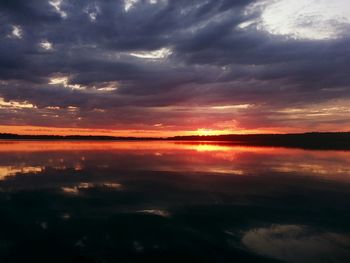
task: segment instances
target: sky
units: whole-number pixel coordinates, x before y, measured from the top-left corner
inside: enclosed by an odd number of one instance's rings
[[[141,136],[166,136],[196,134],[203,135],[233,133],[279,133],[321,131],[350,131],[350,2],[346,0],[172,0],[103,0],[95,1],[73,0],[0,1],[0,131],[23,134],[62,134]]]

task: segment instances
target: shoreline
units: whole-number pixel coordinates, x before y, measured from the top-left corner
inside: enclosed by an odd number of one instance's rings
[[[40,135],[28,135],[6,134],[0,134],[0,140],[23,141],[102,141],[106,142],[129,141],[171,141],[188,142],[197,143],[195,142],[217,143],[229,145],[256,146],[271,147],[301,148],[302,149],[329,150],[350,150],[350,132],[333,132],[321,133],[315,132],[313,133],[285,134],[255,134],[239,135],[235,134],[227,135],[203,136],[178,136],[165,138],[143,137],[124,137],[102,136],[82,136],[78,135],[62,136]]]

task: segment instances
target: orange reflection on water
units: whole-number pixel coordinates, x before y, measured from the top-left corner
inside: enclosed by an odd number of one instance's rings
[[[39,173],[48,168],[65,171],[70,170],[83,173],[88,169],[101,169],[180,172],[200,172],[230,175],[257,175],[265,173],[287,173],[295,175],[312,176],[320,178],[335,180],[350,181],[350,152],[344,151],[316,151],[296,149],[265,147],[238,146],[225,143],[201,142],[157,141],[0,141],[0,179],[16,174]]]
[[[167,141],[37,141],[33,140],[23,141],[10,140],[4,141],[0,141],[0,152],[20,152],[65,151],[74,151],[103,150],[103,151],[110,150],[194,150],[198,152],[223,152],[221,151],[232,152],[232,148],[238,151],[270,152],[275,150],[276,148],[243,146],[228,146],[227,144],[223,144],[210,142],[189,142]]]
[[[42,172],[44,168],[42,167],[21,166],[20,166],[0,166],[0,180],[4,180],[5,178],[9,176],[13,176],[17,174],[18,174],[37,173]]]

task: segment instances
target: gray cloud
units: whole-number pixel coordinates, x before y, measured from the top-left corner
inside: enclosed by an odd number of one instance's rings
[[[306,120],[288,118],[281,120],[278,112],[286,108],[307,108],[313,105],[324,105],[338,99],[345,100],[349,98],[350,39],[346,36],[330,40],[310,40],[294,39],[270,34],[257,28],[258,21],[242,29],[241,23],[259,18],[262,10],[258,8],[253,12],[247,12],[247,8],[258,1],[227,0],[187,1],[160,0],[156,3],[144,0],[137,1],[127,12],[123,1],[113,0],[98,1],[64,0],[55,7],[47,1],[33,1],[14,0],[0,2],[0,21],[2,25],[0,32],[0,95],[4,100],[32,103],[37,109],[14,112],[0,108],[1,124],[23,123],[24,115],[26,124],[68,127],[73,126],[118,128],[122,126],[140,128],[152,127],[156,123],[166,124],[173,129],[188,129],[203,126],[214,128],[222,123],[234,120],[238,127],[259,128],[284,127],[295,125],[309,130]],[[249,109],[236,110],[220,112],[211,108],[220,105],[232,105],[249,104]],[[52,113],[60,117],[52,119],[42,112],[49,107],[61,107],[60,111]],[[332,120],[319,118],[319,122],[308,119],[309,123],[329,124]],[[337,126],[343,123],[344,113],[338,113],[342,116],[334,115]],[[66,82],[51,85],[54,78],[66,78]],[[74,116],[65,110],[70,106],[78,109]],[[20,30],[20,36],[13,35],[14,26]],[[44,48],[41,44],[45,41],[51,44],[50,48]],[[108,89],[112,83],[116,89]]]

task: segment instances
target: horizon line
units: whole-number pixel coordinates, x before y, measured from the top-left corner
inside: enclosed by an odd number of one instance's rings
[[[4,133],[0,132],[0,140],[2,136],[28,137],[45,137],[68,138],[72,137],[89,138],[119,138],[148,139],[168,139],[175,138],[198,137],[214,137],[235,136],[239,136],[243,137],[248,136],[274,135],[297,135],[320,134],[345,134],[350,133],[350,131],[307,131],[309,132],[304,132],[282,133],[250,133],[244,134],[238,133],[216,134],[212,134],[208,135],[202,134],[179,135],[169,136],[161,136],[157,137],[149,136],[141,136],[143,137],[135,136],[126,136],[104,135],[87,135],[71,134],[67,135],[51,134],[28,134],[8,133]]]

